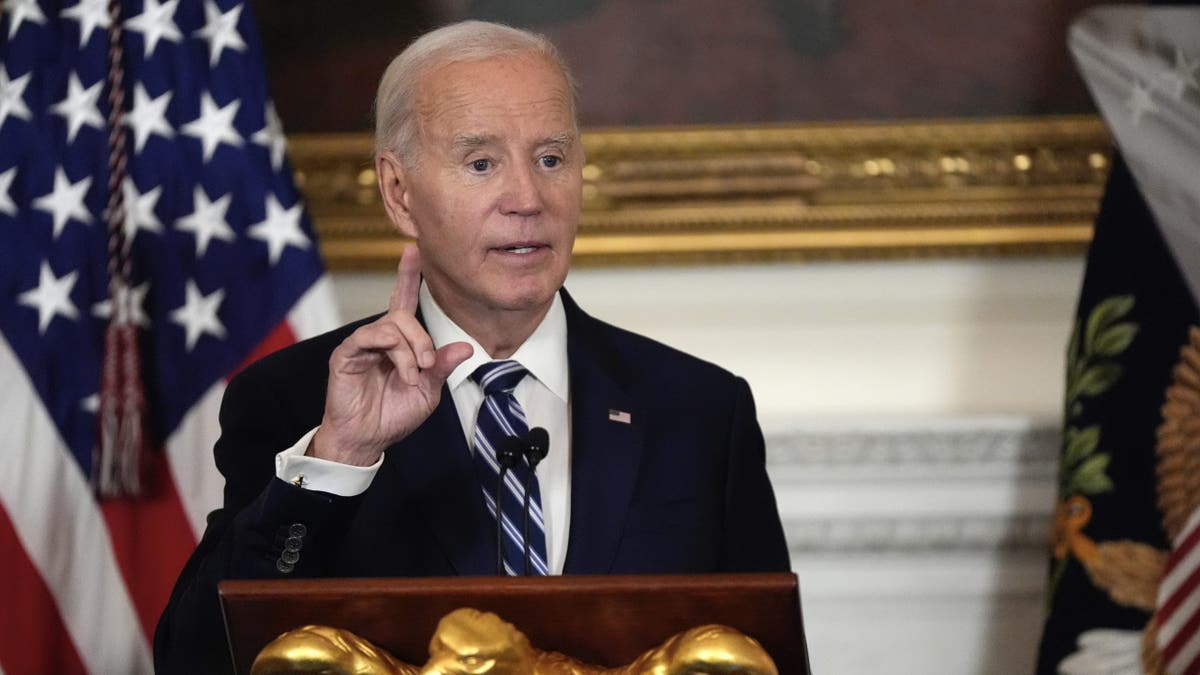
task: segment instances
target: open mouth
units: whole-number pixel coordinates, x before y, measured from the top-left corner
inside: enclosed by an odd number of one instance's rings
[[[546,248],[546,246],[538,243],[523,242],[519,242],[511,245],[498,247],[497,250],[506,253],[520,255],[526,255],[534,253],[542,249]]]

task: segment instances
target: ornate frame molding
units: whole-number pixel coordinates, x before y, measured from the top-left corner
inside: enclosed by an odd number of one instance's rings
[[[1108,167],[1110,140],[1099,118],[1078,116],[995,120],[934,120],[715,128],[603,129],[585,131],[584,209],[575,250],[577,265],[742,262],[1019,254],[1066,254],[1079,252],[1089,240]],[[365,134],[293,136],[289,145],[298,181],[304,188],[328,264],[335,270],[392,269],[403,245],[382,213],[371,163],[371,139]]]

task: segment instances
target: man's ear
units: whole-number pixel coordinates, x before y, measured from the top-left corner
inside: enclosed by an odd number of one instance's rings
[[[419,239],[416,225],[409,208],[409,171],[392,150],[385,150],[376,154],[375,161],[375,169],[383,204],[390,220],[400,233],[412,239]]]

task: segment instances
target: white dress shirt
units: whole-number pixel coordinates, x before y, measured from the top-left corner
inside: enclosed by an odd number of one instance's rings
[[[530,372],[512,393],[524,410],[530,427],[544,427],[549,435],[549,453],[537,469],[545,527],[548,563],[551,574],[561,574],[565,561],[570,519],[570,409],[566,316],[560,296],[556,294],[549,310],[537,328],[509,359],[518,362]],[[472,453],[476,419],[483,400],[483,390],[469,377],[478,366],[493,360],[477,342],[450,319],[435,300],[423,281],[419,293],[419,305],[426,328],[436,348],[459,341],[471,344],[474,354],[454,370],[446,381],[456,408],[467,444]],[[352,497],[366,490],[382,463],[382,458],[371,467],[355,467],[304,455],[317,429],[313,429],[290,448],[276,456],[276,477],[292,483],[302,483],[302,487]],[[483,498],[476,494],[464,498]]]

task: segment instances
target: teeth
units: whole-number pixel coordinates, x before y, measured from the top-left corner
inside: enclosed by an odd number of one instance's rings
[[[526,254],[534,251],[536,247],[529,246],[524,247],[517,247],[507,248],[506,250],[513,253],[522,254]]]

